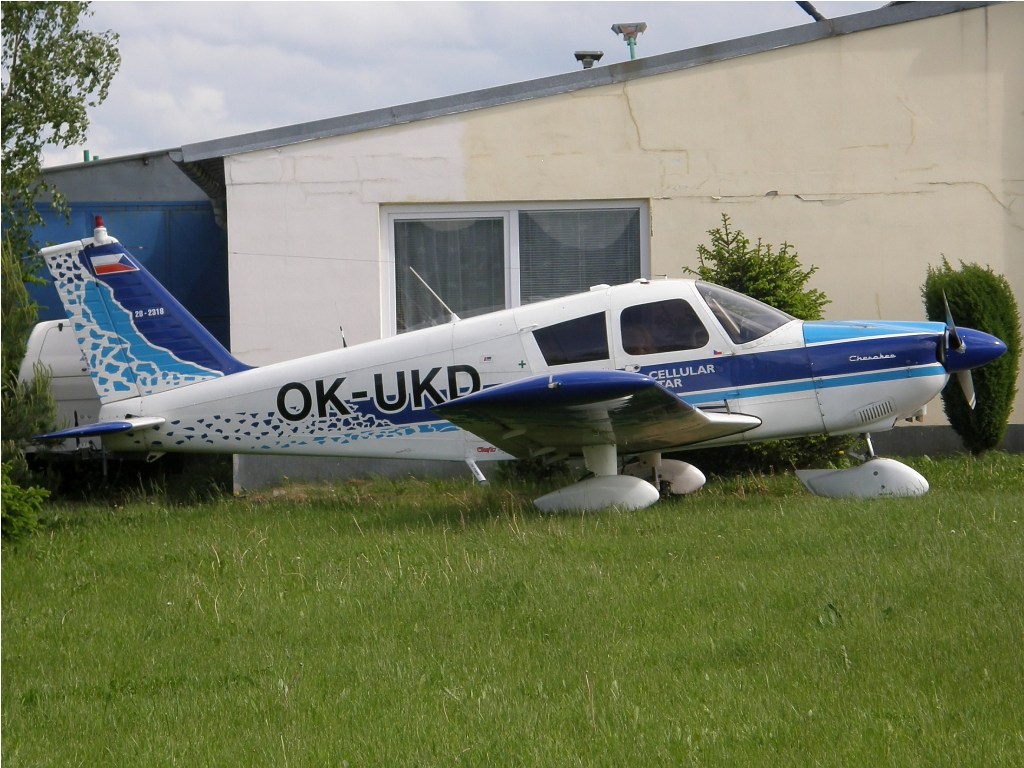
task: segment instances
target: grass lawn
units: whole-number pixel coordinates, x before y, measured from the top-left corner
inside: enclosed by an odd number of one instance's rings
[[[317,765],[665,765],[1024,766],[1024,457],[994,453],[983,458],[912,462],[932,483],[924,498],[869,501],[825,500],[809,496],[790,475],[712,482],[698,494],[630,513],[543,516],[529,505],[531,489],[514,486],[473,487],[469,482],[363,481],[185,505],[145,496],[117,505],[55,505],[45,531],[2,549],[2,757],[4,766]]]

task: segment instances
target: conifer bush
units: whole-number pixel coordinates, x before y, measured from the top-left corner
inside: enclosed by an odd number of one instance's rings
[[[971,410],[954,376],[941,394],[945,413],[950,424],[960,437],[966,449],[975,454],[997,447],[1005,435],[1007,424],[1014,402],[1021,350],[1021,323],[1018,307],[1011,288],[1005,277],[977,264],[960,263],[959,269],[954,269],[944,256],[939,267],[928,267],[926,278],[921,290],[927,316],[930,320],[942,322],[946,320],[943,292],[947,298],[951,314],[957,326],[972,328],[996,336],[1007,344],[1008,350],[1001,358],[972,372],[977,402],[975,409]]]
[[[831,302],[821,290],[806,287],[807,283],[817,271],[816,265],[804,270],[795,247],[784,241],[776,251],[772,244],[763,242],[760,238],[754,244],[741,230],[732,228],[730,216],[722,213],[722,226],[708,231],[712,246],[699,244],[697,248],[699,265],[696,270],[686,267],[683,271],[706,281],[741,292],[803,320],[820,320],[823,316],[823,308]]]
[[[50,494],[46,489],[34,486],[23,487],[11,478],[11,473],[22,473],[26,470],[18,468],[18,464],[25,462],[22,456],[2,463],[2,482],[0,482],[0,492],[3,502],[0,506],[0,532],[5,540],[17,539],[36,530],[39,525],[39,519],[43,504]]]

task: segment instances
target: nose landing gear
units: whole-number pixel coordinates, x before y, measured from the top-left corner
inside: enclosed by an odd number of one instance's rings
[[[866,454],[860,466],[839,470],[797,470],[796,475],[812,494],[826,497],[871,498],[895,496],[922,496],[930,489],[926,479],[911,467],[892,459],[878,457],[875,453],[870,435],[865,433]]]

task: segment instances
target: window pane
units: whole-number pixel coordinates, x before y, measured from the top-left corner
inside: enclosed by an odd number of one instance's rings
[[[398,220],[394,221],[397,331],[401,332],[449,321],[449,315],[441,304],[412,272],[410,267],[416,271],[430,287],[455,313],[463,318],[505,308],[504,231],[502,218],[463,219],[447,219]]]
[[[609,358],[606,326],[604,313],[596,313],[571,320],[534,331],[534,336],[548,365],[558,365],[603,360]]]
[[[614,285],[629,282],[641,276],[640,227],[640,209],[602,209],[526,211],[519,211],[519,238],[521,281],[521,302],[525,304],[588,290],[591,286],[604,283]]]
[[[672,299],[625,308],[620,317],[623,350],[629,354],[640,355],[702,348],[709,342],[709,334],[689,303],[681,299]]]

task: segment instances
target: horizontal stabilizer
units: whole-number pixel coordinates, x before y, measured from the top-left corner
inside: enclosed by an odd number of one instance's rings
[[[61,440],[80,438],[99,437],[130,432],[162,425],[166,420],[162,417],[140,417],[122,420],[100,422],[66,429],[51,433],[36,435],[33,439],[38,441]]]

